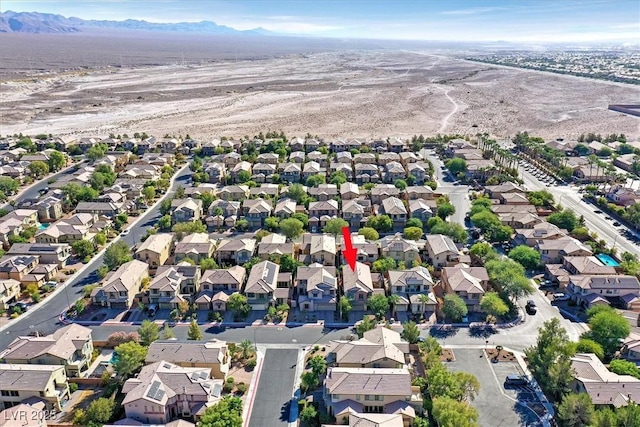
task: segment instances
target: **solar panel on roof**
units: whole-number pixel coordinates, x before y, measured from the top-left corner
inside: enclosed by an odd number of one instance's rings
[[[158,381],[154,381],[151,386],[146,396],[147,397],[153,399],[155,399],[155,395],[156,395],[160,387],[160,382]]]
[[[221,394],[222,390],[222,386],[220,383],[216,383],[215,385],[214,383],[212,394],[215,397],[219,397]]]
[[[158,390],[154,398],[155,400],[160,401],[162,400],[165,394],[165,391],[163,390]]]

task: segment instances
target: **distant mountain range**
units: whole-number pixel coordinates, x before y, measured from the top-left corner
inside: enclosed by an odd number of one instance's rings
[[[96,20],[88,20],[72,17],[67,18],[61,15],[35,12],[17,12],[7,11],[0,14],[0,33],[74,33],[86,31],[93,29],[111,29],[195,33],[225,34],[232,35],[271,35],[269,31],[259,28],[244,31],[217,24],[211,21],[167,23],[153,23],[142,20],[129,19],[122,21]]]

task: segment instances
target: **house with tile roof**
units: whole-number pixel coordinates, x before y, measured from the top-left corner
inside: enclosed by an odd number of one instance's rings
[[[340,419],[352,413],[365,413],[398,414],[402,416],[405,425],[411,425],[416,415],[416,409],[420,414],[422,410],[422,396],[418,387],[411,385],[411,376],[408,370],[404,369],[372,368],[353,368],[329,367],[327,372],[323,390],[324,401],[330,414]]]
[[[138,260],[132,260],[120,266],[117,270],[106,277],[102,285],[94,289],[91,294],[93,303],[111,308],[123,309],[127,309],[131,307],[135,297],[141,289],[142,280],[149,276],[149,265]]]
[[[210,368],[190,367],[184,367],[162,360],[143,367],[136,377],[128,379],[123,386],[122,391],[125,396],[122,402],[127,418],[146,423],[165,424],[179,416],[186,417],[196,417],[203,414],[207,407],[221,399],[223,379],[210,379]]]
[[[186,368],[208,368],[210,377],[217,379],[225,379],[229,371],[230,363],[231,359],[228,352],[227,342],[215,339],[207,341],[177,340],[158,340],[151,343],[148,349],[145,361],[147,365],[159,362],[164,361]]]
[[[425,245],[429,259],[434,268],[440,268],[457,262],[460,256],[458,248],[450,237],[438,234],[430,234],[426,236],[426,241]]]
[[[150,235],[137,249],[134,254],[134,258],[148,264],[151,270],[155,270],[166,262],[172,254],[174,235],[167,233],[160,233],[158,234]]]
[[[577,353],[571,359],[571,365],[572,369],[575,374],[575,378],[569,385],[571,390],[576,393],[587,393],[590,397],[592,402],[596,407],[611,406],[618,408],[627,405],[632,402],[640,403],[640,379],[627,375],[619,375],[612,372],[601,362],[595,354],[591,353]]]
[[[452,267],[446,267],[442,268],[441,284],[444,289],[445,294],[455,294],[462,298],[465,302],[469,312],[480,312],[480,301],[484,295],[488,288],[489,277],[485,267],[470,267],[464,264],[459,264]]]
[[[219,241],[215,251],[217,260],[219,264],[224,264],[241,265],[249,261],[255,254],[257,243],[255,239],[246,238],[248,239],[223,239]]]
[[[91,329],[77,324],[71,324],[56,330],[53,334],[46,336],[19,336],[5,349],[0,354],[0,361],[4,363],[24,365],[61,365],[65,367],[67,377],[79,377],[88,369],[92,361],[93,345]]]
[[[337,254],[336,239],[333,235],[325,234],[315,234],[305,233],[302,237],[302,243],[300,247],[300,261],[308,265],[314,263],[318,263],[329,266],[336,266],[336,258]]]
[[[46,402],[46,409],[58,412],[62,410],[63,403],[70,397],[65,366],[55,365],[4,364],[0,364],[0,411],[15,406],[31,398]]]
[[[421,252],[424,247],[424,241],[416,241],[403,238],[401,233],[397,233],[394,235],[386,236],[380,239],[378,243],[381,249],[382,256],[391,258],[398,262],[403,262],[407,265],[412,265],[414,261],[421,262]]]
[[[247,297],[248,303],[254,310],[265,310],[271,305],[275,303],[275,294],[278,282],[278,276],[280,269],[279,265],[269,261],[263,261],[253,266],[250,273],[245,286],[244,293]]]
[[[215,247],[208,234],[204,233],[194,233],[184,236],[182,240],[175,245],[174,252],[174,258],[176,263],[180,262],[186,258],[190,259],[197,263],[206,258],[211,258]]]
[[[308,266],[298,266],[296,274],[296,281],[295,286],[298,293],[298,305],[302,311],[335,311],[338,295],[338,284],[335,267],[315,263]]]
[[[366,331],[361,339],[354,341],[334,341],[327,355],[327,362],[331,366],[350,368],[376,368],[399,369],[406,368],[409,363],[409,343],[402,340],[398,332],[379,326],[369,331]]]
[[[636,276],[622,275],[573,275],[569,277],[569,282],[567,286],[567,292],[571,299],[579,305],[587,307],[597,304],[612,304],[626,306],[627,297],[631,301],[634,299],[629,297],[640,297],[640,282]]]
[[[390,270],[388,273],[388,286],[391,294],[399,296],[399,303],[394,304],[396,311],[410,311],[415,314],[421,314],[429,320],[435,312],[437,301],[433,292],[434,282],[428,270],[422,266],[418,266],[413,268],[405,270]]]
[[[343,292],[346,297],[352,300],[352,306],[354,310],[366,310],[367,302],[369,298],[375,294],[385,294],[384,288],[375,288],[370,268],[366,263],[356,262],[354,271],[347,265],[343,265],[342,270],[342,280]]]

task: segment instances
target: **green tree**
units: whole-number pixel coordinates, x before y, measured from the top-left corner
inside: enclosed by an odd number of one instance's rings
[[[101,426],[108,423],[114,415],[115,407],[115,401],[109,398],[101,397],[91,402],[85,411],[80,409],[77,414],[74,414],[74,425],[82,426],[95,427]]]
[[[568,392],[570,390],[568,385],[573,379],[573,373],[570,359],[572,348],[566,330],[561,326],[558,318],[553,318],[544,323],[539,332],[536,344],[530,347],[525,350],[531,372],[538,382],[544,392],[556,399]]]
[[[348,316],[350,311],[352,310],[352,306],[351,301],[345,296],[343,296],[339,299],[338,304],[338,311],[342,320],[348,320]]]
[[[147,354],[147,348],[135,341],[129,341],[115,347],[115,351],[118,356],[116,361],[114,364],[114,368],[121,378],[125,379],[129,377],[139,369],[143,364]]]
[[[172,220],[172,219],[170,215],[164,215],[159,219],[157,224],[160,229],[160,230],[167,231],[171,228]]]
[[[60,152],[54,149],[49,156],[48,166],[50,170],[55,172],[61,170],[65,166],[66,162],[65,156]]]
[[[110,270],[114,270],[123,264],[133,259],[130,249],[127,243],[121,240],[114,243],[107,248],[104,254],[104,263]]]
[[[240,183],[245,183],[251,180],[251,176],[250,172],[246,171],[247,170],[243,170],[237,173],[237,181]]]
[[[320,375],[324,374],[326,372],[327,366],[326,359],[322,356],[314,356],[309,359],[308,363],[309,367],[312,369],[312,372],[319,376]]]
[[[416,344],[420,336],[420,332],[415,322],[411,321],[403,323],[402,338],[412,344]]]
[[[411,240],[418,240],[422,237],[423,233],[422,228],[414,227],[408,227],[404,229],[403,234],[406,239]]]
[[[182,236],[186,234],[202,233],[206,233],[207,230],[205,225],[199,221],[195,221],[191,222],[187,222],[177,223],[173,225],[172,230],[177,236],[180,240]]]
[[[434,224],[432,221],[432,227],[430,227],[430,234],[439,234],[446,235],[452,238],[453,242],[461,243],[466,241],[468,237],[468,234],[465,228],[461,225],[457,223],[452,223],[443,221],[439,217],[435,217],[430,219],[437,219]]]
[[[625,360],[620,359],[616,359],[611,361],[609,365],[609,370],[617,374],[622,375],[629,375],[640,379],[640,368],[633,362]]]
[[[391,218],[387,215],[376,215],[374,216],[370,216],[367,221],[366,226],[374,229],[379,232],[390,232],[393,228],[393,222]]]
[[[95,246],[93,242],[86,240],[77,240],[72,245],[72,249],[73,253],[80,257],[84,259],[89,258],[95,253]]]
[[[377,260],[373,262],[373,268],[372,268],[374,272],[379,272],[383,273],[393,269],[396,268],[396,262],[392,258],[386,257],[382,257]]]
[[[568,230],[570,232],[574,230],[579,224],[579,219],[572,210],[566,209],[552,214],[548,217],[547,221],[559,227],[559,228]]]
[[[239,293],[235,293],[230,295],[228,299],[226,304],[227,308],[233,312],[235,316],[239,316],[246,312],[247,314],[249,311],[249,307],[247,297]]]
[[[572,349],[571,353],[594,353],[601,361],[604,357],[604,351],[601,345],[594,341],[590,339],[586,338],[582,338],[573,345],[574,349]]]
[[[450,398],[442,397],[433,400],[432,414],[434,419],[439,427],[479,427],[478,421],[479,415],[476,409],[465,402],[460,402]]]
[[[342,171],[336,171],[331,174],[329,182],[338,186],[338,187],[342,184],[347,182],[347,178],[345,173]]]
[[[287,191],[288,197],[296,201],[297,204],[304,204],[304,201],[308,198],[308,194],[304,187],[300,184],[292,184]]]
[[[313,426],[317,425],[318,413],[313,404],[307,404],[300,413],[300,418],[304,425],[309,426]]]
[[[240,348],[242,357],[243,360],[247,360],[253,353],[255,349],[254,344],[250,340],[246,339],[242,341],[241,342],[238,347]]]
[[[306,229],[307,229],[309,221],[309,218],[307,214],[301,212],[297,212],[291,216],[291,218],[296,219],[302,222],[303,224],[303,228]]]
[[[552,194],[546,190],[541,190],[539,191],[533,191],[528,193],[527,196],[531,204],[538,207],[544,206],[545,207],[552,207],[554,204],[554,198]]]
[[[219,267],[215,260],[211,258],[206,258],[201,260],[200,265],[201,271],[209,270],[218,269]]]
[[[482,298],[480,304],[480,308],[486,313],[490,315],[495,317],[499,317],[503,316],[509,312],[509,307],[500,297],[496,292],[486,292]]]
[[[104,156],[106,152],[106,148],[104,146],[100,145],[94,145],[87,150],[86,155],[87,159],[91,162],[94,162]]]
[[[455,207],[450,203],[448,202],[440,204],[437,208],[437,216],[444,220],[445,219],[455,213]]]
[[[533,248],[525,245],[519,245],[511,250],[508,257],[519,263],[527,270],[533,270],[539,267],[541,258],[539,252]]]
[[[160,334],[160,339],[165,340],[167,340],[175,337],[175,335],[171,327],[166,323],[165,324]]]
[[[380,239],[379,238],[379,234],[374,228],[368,227],[362,227],[358,232],[358,234],[364,236],[366,240],[372,241]]]
[[[585,337],[589,338],[601,345],[605,353],[605,357],[612,357],[620,347],[622,339],[626,338],[630,332],[630,326],[627,320],[620,314],[611,308],[609,311],[601,311],[590,317],[588,323],[590,328],[589,332],[585,333]]]
[[[107,239],[105,234],[103,233],[105,232],[101,232],[97,234],[96,234],[94,238],[94,242],[98,245],[100,246],[104,246],[106,243]]]
[[[305,392],[311,390],[315,389],[319,384],[318,375],[311,371],[307,371],[302,374],[301,379],[301,387]]]
[[[201,417],[198,425],[201,427],[242,427],[243,423],[242,415],[243,409],[242,410],[243,404],[241,398],[229,396],[224,396],[219,402],[207,408]]]
[[[325,226],[322,231],[329,234],[338,235],[342,233],[343,227],[349,227],[349,223],[341,218],[334,218],[327,221]]]
[[[198,341],[203,339],[203,335],[202,331],[199,326],[196,319],[195,318],[191,320],[190,325],[188,331],[188,339],[190,340],[194,340]]]
[[[394,184],[396,188],[397,188],[401,191],[404,191],[407,187],[408,185],[406,181],[402,179],[397,179]]]
[[[155,197],[156,193],[156,190],[154,186],[148,186],[143,188],[142,193],[143,196],[147,203],[149,203],[153,201]]]
[[[448,160],[445,164],[446,166],[453,175],[456,176],[460,173],[462,173],[466,172],[467,168],[467,164],[465,160],[461,158],[455,158]]]
[[[280,266],[280,272],[292,272],[296,271],[298,267],[304,265],[303,263],[296,260],[292,255],[288,254],[283,255],[278,257],[277,262]]]
[[[578,394],[569,394],[565,395],[561,403],[558,407],[558,413],[557,415],[561,426],[566,427],[578,427],[589,426],[593,417],[594,409],[590,396],[586,393],[580,393]]]
[[[365,315],[361,321],[357,322],[355,328],[359,338],[363,337],[364,333],[375,328],[376,324],[376,322],[369,316]]]
[[[455,294],[448,294],[444,296],[444,301],[442,310],[446,317],[451,320],[455,322],[459,322],[467,315],[468,311],[466,304],[463,299],[459,296]]]
[[[140,336],[141,344],[148,347],[151,343],[159,339],[160,334],[159,327],[156,323],[149,320],[145,319],[137,330],[137,331]]]
[[[423,223],[420,219],[416,218],[409,218],[406,223],[406,227],[416,227],[422,229],[424,228],[424,224]]]
[[[479,242],[472,245],[469,252],[472,256],[476,257],[481,260],[483,264],[490,260],[495,259],[499,257],[498,253],[495,250],[489,243],[483,242]]]
[[[27,167],[33,177],[37,178],[41,178],[49,173],[49,165],[42,161],[31,161]]]
[[[368,309],[375,314],[377,318],[382,318],[389,310],[389,301],[385,295],[381,294],[376,294],[368,298],[367,305]]]
[[[317,187],[321,184],[325,184],[326,180],[325,175],[317,174],[309,177],[306,181],[306,185],[309,187]]]
[[[304,228],[304,224],[299,219],[293,218],[287,218],[280,221],[279,226],[280,232],[288,238],[293,239],[299,237],[302,233]]]
[[[19,182],[16,180],[6,177],[0,177],[0,192],[4,193],[5,195],[9,195],[13,194],[18,190],[19,186]]]
[[[275,217],[266,217],[264,223],[264,228],[269,231],[274,232],[278,230],[279,222],[279,218]]]

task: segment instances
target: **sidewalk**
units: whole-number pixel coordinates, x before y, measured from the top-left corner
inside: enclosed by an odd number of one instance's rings
[[[15,319],[13,319],[0,327],[0,332],[12,326],[15,322],[29,317],[35,312],[46,306],[48,301],[55,296],[64,291],[66,291],[67,287],[71,284],[83,273],[94,264],[96,259],[103,255],[105,252],[111,245],[120,240],[121,236],[118,235],[96,254],[89,263],[85,264],[65,281],[62,285],[57,286],[55,290],[45,299],[31,308],[31,309]],[[162,202],[171,192],[171,190],[167,192],[150,207],[146,213],[136,218],[136,220],[128,228],[134,227],[139,223],[145,220],[150,211]],[[180,169],[176,171],[170,182],[170,189],[173,185],[176,178],[183,169],[188,168],[189,164],[187,163]],[[66,320],[63,312],[60,318]],[[96,324],[100,324],[103,322],[99,322]],[[82,322],[77,323],[82,324]],[[96,323],[88,323],[92,324]]]

